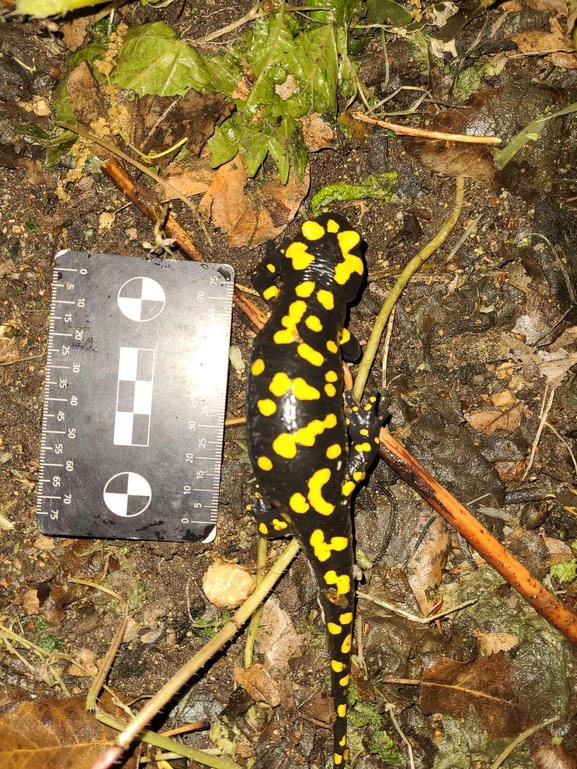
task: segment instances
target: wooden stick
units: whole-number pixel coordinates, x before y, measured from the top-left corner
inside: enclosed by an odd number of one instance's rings
[[[461,134],[455,134],[410,127],[409,126],[397,124],[375,118],[360,112],[351,112],[352,117],[360,121],[380,126],[401,135],[464,143],[497,145],[501,143],[501,138],[494,136],[481,136]]]
[[[195,244],[186,231],[170,213],[166,218],[164,207],[154,193],[138,184],[121,168],[114,158],[110,158],[102,164],[101,169],[125,194],[131,201],[149,220],[155,224],[160,220],[164,220],[164,230],[167,236],[174,239],[180,247],[191,260],[202,262],[210,262],[210,258]],[[267,320],[266,316],[251,300],[247,295],[235,286],[233,296],[233,300],[240,312],[240,317],[252,328],[257,330],[263,327]]]
[[[549,591],[460,503],[417,462],[411,455],[385,428],[380,431],[380,443],[379,454],[395,472],[414,489],[455,528],[498,573],[544,617],[573,643],[577,643],[577,616],[562,601]]]

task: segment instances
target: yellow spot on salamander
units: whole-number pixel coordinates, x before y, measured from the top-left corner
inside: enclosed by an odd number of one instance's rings
[[[337,353],[338,349],[338,348],[337,344],[332,340],[328,340],[330,341],[327,341],[326,346],[327,350],[332,353]]]
[[[269,471],[272,469],[273,465],[272,461],[267,457],[262,456],[258,458],[257,463],[260,469],[264,471]]]
[[[369,443],[365,442],[361,444],[356,444],[354,447],[356,451],[361,452],[369,452],[371,451],[371,447]]]
[[[303,378],[298,377],[293,380],[284,372],[277,372],[274,376],[269,386],[270,392],[277,397],[281,397],[291,390],[297,399],[302,400],[316,400],[320,398],[320,391],[309,385]]]
[[[346,687],[349,685],[350,679],[350,675],[347,675],[345,676],[339,680],[339,685],[343,686],[341,687]]]
[[[341,633],[342,632],[342,628],[338,625],[334,623],[330,622],[328,623],[327,624],[327,629],[329,633],[333,635],[337,635]]]
[[[332,537],[329,543],[325,541],[324,534],[321,529],[315,529],[312,534],[309,541],[313,549],[315,557],[322,562],[328,560],[331,556],[332,551],[341,551],[346,549],[348,545],[348,538],[340,536]]]
[[[277,286],[273,285],[264,290],[262,295],[265,300],[269,301],[274,298],[278,297],[280,292]]]
[[[285,257],[291,259],[292,263],[293,269],[299,271],[305,270],[314,260],[314,255],[309,253],[308,250],[307,244],[296,241],[289,245],[285,252]]]
[[[326,384],[324,388],[325,394],[329,397],[334,397],[336,394],[336,388],[331,384]]]
[[[315,283],[312,281],[305,281],[295,287],[295,292],[298,297],[305,298],[310,297],[313,292],[315,288]]]
[[[347,708],[346,704],[342,704],[338,706],[337,710],[337,714],[340,718],[344,718],[346,716]]]
[[[300,338],[298,332],[297,327],[307,309],[306,303],[301,300],[297,300],[289,305],[288,313],[281,318],[281,325],[285,328],[276,332],[273,336],[273,341],[277,344],[290,344],[296,341]]]
[[[355,231],[350,230],[338,233],[337,237],[344,260],[335,266],[335,281],[341,285],[345,285],[353,273],[357,273],[362,276],[364,272],[364,265],[363,261],[359,256],[350,253],[350,250],[359,244],[360,240],[360,235]]]
[[[329,481],[331,477],[331,470],[328,468],[323,468],[314,473],[307,483],[309,490],[307,497],[309,502],[315,511],[323,515],[331,515],[335,508],[335,506],[324,499],[322,493],[322,489]],[[335,419],[336,424],[336,417],[332,415]]]
[[[326,310],[333,310],[335,305],[334,301],[334,297],[333,293],[324,289],[320,289],[317,294],[317,298],[319,302]]]
[[[350,577],[347,575],[337,575],[333,569],[324,574],[324,581],[330,586],[336,586],[337,595],[345,595],[349,593],[351,588],[350,581]]]
[[[352,639],[352,635],[348,634],[345,638],[341,647],[341,651],[344,655],[349,653],[351,649]]]
[[[367,429],[362,429],[358,432],[360,432],[360,435],[364,436],[368,436],[369,432]]]
[[[312,331],[317,332],[321,332],[323,329],[322,323],[318,317],[314,315],[309,315],[305,320],[305,325]]]
[[[318,240],[325,236],[325,230],[318,222],[312,221],[307,221],[303,223],[301,230],[306,239],[314,241]]]
[[[347,736],[345,734],[339,742],[340,747],[344,747],[346,744],[347,740]]]
[[[333,762],[335,766],[339,766],[343,761],[343,757],[340,755],[336,753],[335,753],[333,757]]]
[[[270,263],[267,263],[266,265],[266,269],[270,272],[274,274],[276,270],[275,265]]]
[[[270,416],[276,412],[277,407],[273,400],[269,399],[265,399],[257,401],[257,407],[261,414],[266,417]]]
[[[272,521],[274,530],[277,531],[282,531],[287,528],[288,525],[287,522],[275,518]]]
[[[268,528],[265,523],[260,523],[258,527],[260,533],[264,535],[267,535],[268,533]]]
[[[323,365],[325,358],[319,351],[315,350],[309,345],[305,343],[298,344],[297,351],[298,355],[312,365],[319,367]]]
[[[331,667],[334,672],[338,673],[342,672],[345,668],[345,664],[339,661],[333,660],[331,662]]]
[[[273,450],[281,456],[287,459],[291,459],[296,456],[298,444],[309,447],[314,446],[317,436],[321,435],[325,430],[334,428],[338,422],[335,414],[328,414],[324,420],[313,420],[303,427],[298,429],[296,433],[282,433],[273,441]]]
[[[339,232],[340,228],[339,224],[334,220],[330,219],[327,222],[326,227],[327,225],[327,231],[330,233],[335,233]]]
[[[337,372],[330,370],[325,373],[325,380],[330,383],[331,382],[337,382],[339,377],[338,376]]]
[[[365,473],[361,471],[357,471],[353,473],[353,478],[357,483],[364,479],[365,475]]]
[[[289,505],[292,510],[297,513],[302,514],[306,513],[310,508],[310,507],[305,498],[301,493],[295,493],[290,497],[289,501]]]
[[[348,496],[354,491],[356,484],[352,481],[348,481],[343,484],[342,489],[342,493],[344,496]]]
[[[350,340],[351,336],[350,332],[347,328],[343,328],[339,338],[339,343],[342,345],[346,343]]]
[[[253,363],[251,369],[251,375],[257,376],[261,374],[265,369],[265,364],[262,359],[258,358]]]
[[[351,623],[353,619],[353,615],[351,612],[347,612],[340,615],[339,620],[342,624],[349,624]]]
[[[342,447],[338,444],[333,444],[327,448],[326,453],[327,458],[332,460],[338,458],[342,452]]]

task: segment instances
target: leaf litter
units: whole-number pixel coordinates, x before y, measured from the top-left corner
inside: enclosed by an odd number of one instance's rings
[[[289,105],[282,104],[294,98],[289,109],[298,111],[298,97],[313,99],[314,86],[306,97],[299,93],[299,79],[293,73],[288,74],[282,83],[274,83],[274,89],[268,81],[274,63],[272,59],[261,56],[259,59],[257,41],[274,43],[277,53],[280,51],[280,68],[290,59],[291,66],[300,59],[291,50],[302,31],[295,34],[294,18],[287,25],[278,25],[278,19],[273,23],[273,19],[263,19],[249,35],[237,38],[236,44],[239,51],[247,52],[253,57],[257,69],[252,72],[244,65],[242,57],[231,46],[223,53],[223,48],[202,48],[202,55],[194,57],[186,47],[181,44],[181,37],[170,33],[166,29],[155,29],[150,41],[153,58],[146,59],[149,51],[138,42],[138,33],[130,33],[125,39],[130,44],[126,52],[127,58],[122,58],[122,52],[116,61],[128,64],[122,76],[136,84],[136,92],[145,87],[145,78],[140,79],[136,70],[130,70],[130,56],[141,56],[151,67],[157,61],[162,68],[168,64],[174,68],[174,78],[163,75],[151,81],[160,94],[144,94],[140,105],[137,99],[127,106],[113,90],[104,97],[88,79],[80,80],[80,88],[76,90],[83,91],[85,82],[87,97],[83,105],[82,102],[75,104],[83,120],[87,121],[87,127],[96,122],[95,118],[107,118],[111,111],[123,127],[123,140],[136,146],[139,150],[153,153],[174,147],[172,153],[153,161],[160,165],[169,165],[172,174],[177,166],[183,169],[182,177],[190,173],[190,178],[194,179],[194,163],[206,162],[203,168],[207,172],[203,178],[197,183],[206,187],[197,191],[203,194],[219,172],[209,168],[208,158],[197,157],[199,151],[201,152],[202,137],[197,142],[191,129],[197,117],[202,118],[205,112],[210,113],[206,128],[201,133],[209,133],[211,122],[215,125],[223,118],[218,130],[222,129],[222,136],[217,133],[218,141],[215,144],[223,156],[235,148],[245,154],[245,161],[241,164],[241,159],[238,156],[227,165],[227,174],[238,174],[240,180],[233,185],[241,192],[236,191],[222,207],[218,214],[224,222],[223,231],[231,236],[241,220],[236,218],[236,206],[242,213],[244,242],[240,237],[238,241],[256,245],[271,236],[266,234],[269,232],[276,235],[282,222],[283,207],[286,206],[283,198],[282,174],[286,171],[288,156],[296,171],[293,178],[298,182],[299,154],[303,150],[300,141],[297,142],[298,126],[295,134],[290,134],[289,127],[295,125],[288,119],[280,132],[273,136],[274,140],[264,139],[263,134],[267,126],[271,126],[271,115],[257,108],[247,123],[238,113],[245,109],[251,110],[251,89],[255,87],[255,81],[261,93],[272,94],[274,90],[273,102],[275,110],[288,109]],[[540,318],[533,311],[530,312],[532,325],[523,324],[519,316],[514,316],[509,328],[518,338],[502,335],[496,346],[499,348],[497,355],[485,350],[477,358],[473,344],[470,344],[471,357],[478,365],[488,366],[487,403],[491,403],[495,411],[505,420],[495,431],[478,430],[478,436],[474,437],[482,443],[485,451],[492,452],[491,457],[495,466],[499,465],[498,451],[505,435],[520,442],[526,440],[528,426],[533,426],[534,422],[530,412],[538,412],[534,403],[528,408],[527,390],[517,389],[521,380],[522,372],[530,376],[530,370],[535,371],[537,375],[543,375],[548,381],[555,381],[559,376],[566,386],[570,382],[571,368],[574,362],[573,339],[567,339],[558,351],[551,347],[537,348],[532,347],[533,340],[551,328],[546,315]],[[528,649],[527,646],[531,641],[527,634],[527,625],[530,625],[529,611],[519,610],[523,604],[516,603],[514,596],[507,595],[503,598],[503,584],[493,585],[483,582],[477,584],[474,593],[477,597],[481,595],[494,601],[489,610],[483,613],[483,606],[476,615],[474,608],[463,613],[470,623],[473,616],[475,623],[480,622],[487,631],[481,635],[492,638],[489,642],[483,642],[485,652],[491,649],[494,656],[499,656],[499,642],[507,647],[514,639],[520,639],[517,644],[507,648],[514,653],[507,660],[510,663],[509,681],[517,682],[513,673],[518,658],[525,666],[518,675],[518,689],[524,688],[527,680],[534,681],[533,692],[542,684],[538,677],[538,669],[546,680],[546,695],[539,699],[539,707],[545,712],[545,701],[553,702],[557,712],[567,712],[569,699],[563,692],[556,692],[555,688],[551,687],[551,681],[566,683],[571,680],[570,664],[563,667],[563,645],[551,631],[548,634],[546,626],[540,625],[533,643],[546,647],[543,656],[536,654],[534,649]],[[224,95],[224,113],[211,112],[213,103],[208,100],[198,113],[192,110],[183,114],[184,121],[188,123],[186,130],[179,135],[182,139],[186,133],[187,150],[175,146],[179,139],[173,135],[179,130],[179,121],[171,115],[170,105],[176,97],[181,98],[181,93],[175,92],[172,96],[169,90],[182,88],[185,76],[182,74],[192,72],[201,91],[208,87],[203,79],[207,72],[211,78],[214,72],[215,83],[220,77],[228,90],[222,89]],[[467,745],[468,761],[477,760],[479,751],[484,756],[491,745],[486,726],[471,716],[471,711],[466,714],[464,708],[458,721],[450,716],[442,718],[447,740],[450,732],[449,724],[453,724],[453,735],[459,732]],[[250,173],[264,153],[270,155],[265,162],[264,171],[269,172],[272,166],[276,165],[279,176],[277,182],[278,196],[267,209],[268,198],[264,197],[264,205],[261,202],[249,212],[242,197],[242,190],[246,190],[248,184],[252,195],[254,183],[259,188],[264,180],[259,175],[254,177],[257,183],[249,182]],[[402,6],[395,3],[372,3],[370,6],[373,9],[372,21],[378,24],[392,24],[408,28],[418,15],[415,11],[413,15]],[[434,580],[426,583],[422,591],[427,599],[428,595],[435,604],[439,600],[434,591],[442,592],[449,574],[459,584],[468,573],[462,565],[455,568],[454,555],[458,550],[453,541],[451,550],[445,542],[441,551],[448,555],[443,580],[439,586],[438,571]],[[263,642],[262,650],[269,648],[274,660],[278,659],[281,669],[287,671],[294,649],[291,650],[291,643],[288,643],[283,651],[284,632],[292,623],[287,613],[281,625],[285,630],[276,633],[274,641]],[[410,414],[410,409],[426,409],[431,407],[424,397],[428,387],[421,381],[416,388],[414,379],[411,385],[403,388],[402,393],[405,399],[400,411],[404,409]],[[508,390],[497,394],[497,401],[492,396],[491,387],[494,387],[491,366],[505,364],[507,367],[506,383],[511,385],[510,396],[507,395]],[[306,713],[312,721],[328,725],[327,712],[328,712],[326,697],[320,692],[316,700],[314,698],[309,701],[316,703]],[[530,269],[527,260],[515,253],[518,265],[523,265],[521,272],[522,282],[529,286],[529,293],[540,290],[535,271]],[[470,265],[466,261],[472,255],[475,244],[472,244],[471,249],[465,249],[464,259],[456,263],[457,269],[468,278],[455,283],[457,298],[462,291],[467,290],[467,280],[470,279]],[[352,73],[342,53],[344,50],[338,32],[334,38],[337,51],[337,67],[346,75]],[[393,357],[405,377],[409,371],[418,371],[418,366],[422,363],[418,359],[414,365],[410,358],[404,359],[398,352]],[[446,3],[444,8],[434,9],[433,22],[440,26],[452,18],[451,13],[455,9]],[[442,742],[439,744],[439,756],[446,755],[446,766],[460,766],[460,761],[465,760],[465,749],[462,754],[455,749],[452,755],[442,752]],[[134,126],[135,121],[140,121],[150,108],[151,113],[154,111],[154,119],[151,114],[151,121],[139,134],[131,133],[129,129]],[[66,612],[55,602],[51,616],[57,628],[64,621]],[[515,229],[515,217],[519,215],[512,206],[504,220],[505,228]],[[453,624],[453,635],[467,636],[471,628],[466,622],[463,625]],[[492,313],[498,312],[498,302],[483,301],[486,317],[491,317]],[[473,158],[463,160],[455,172],[474,169],[476,162]],[[486,682],[480,674],[477,680],[480,682],[474,692],[475,696],[472,698],[475,702],[483,696],[483,688]],[[162,121],[162,128],[147,145],[146,137],[152,135],[151,130],[158,118],[166,118]],[[410,302],[406,306],[409,310],[402,308],[399,314],[399,323],[410,324]],[[462,688],[457,669],[451,670],[451,676],[446,679],[454,683],[445,683],[445,687],[453,685]],[[518,612],[523,615],[520,626],[507,624],[509,614]],[[463,22],[463,36],[475,22],[474,14],[461,18]],[[492,187],[495,178],[492,158],[487,166],[487,183]],[[288,207],[290,213],[286,221],[299,209],[298,191],[294,193],[294,201]],[[427,371],[427,366],[433,366],[433,380],[436,363],[436,353],[434,349],[426,361],[424,371]],[[449,343],[451,346],[465,341],[466,333],[473,333],[477,339],[481,338],[476,330],[455,336],[456,340]],[[218,191],[227,192],[227,181],[233,178],[223,175],[218,184]],[[206,203],[211,212],[218,210],[218,193],[210,198],[210,204]],[[29,600],[29,606],[36,611],[43,608],[48,611],[48,603],[42,607],[37,596],[35,601]],[[436,397],[442,401],[447,398],[447,386],[443,383],[444,390],[437,384],[436,391],[440,394]],[[106,57],[102,49],[99,52],[86,53],[86,61],[93,60],[93,53],[100,57],[102,62]],[[260,223],[260,208],[266,208],[270,222]],[[99,86],[103,82],[99,68],[91,73]],[[497,284],[503,272],[499,272],[498,265],[490,277]],[[344,83],[350,95],[354,91],[354,78]],[[509,407],[520,414],[513,415],[509,423],[508,416],[503,416]],[[224,117],[228,105],[234,102],[236,111]],[[443,411],[443,419],[449,422],[451,420],[449,409]],[[306,44],[311,47],[313,42],[309,33],[301,42],[308,41]],[[401,194],[406,195],[408,189],[401,179]],[[243,749],[247,758],[251,757],[250,744]],[[531,705],[528,699],[524,703],[526,712],[531,712]],[[559,572],[559,576],[572,574],[570,568]],[[300,637],[292,625],[292,635],[289,633],[289,638]],[[495,101],[497,93],[491,90],[489,98]],[[516,443],[507,444],[510,451],[515,451]],[[465,414],[471,414],[468,405],[462,406]],[[552,138],[543,137],[552,144],[555,144],[554,133]],[[292,43],[285,34],[287,29],[292,34]],[[440,172],[451,171],[448,165],[445,169],[439,165]],[[478,254],[478,267],[483,263],[482,255]],[[294,144],[288,153],[285,148],[294,140]],[[509,111],[512,116],[516,114],[517,105]],[[282,153],[278,148],[281,138],[286,144],[282,145]],[[421,403],[415,400],[415,393],[420,393]],[[245,174],[238,174],[238,168],[242,165]],[[19,346],[13,349],[18,355],[22,354]],[[473,669],[477,660],[482,658],[476,657],[474,663],[460,663],[460,664],[471,664]],[[304,640],[296,646],[302,652]],[[530,272],[534,276],[528,284],[527,277]],[[224,127],[227,121],[230,121],[229,132]],[[425,571],[429,563],[424,559],[423,568]],[[530,761],[525,750],[523,761]],[[458,47],[460,43],[458,32],[455,44]],[[550,91],[544,91],[547,98],[553,94]],[[253,130],[253,118],[259,130]],[[517,762],[522,761],[515,752],[514,757]],[[477,743],[470,735],[478,734]],[[109,70],[114,80],[114,66]],[[336,201],[344,199],[336,197],[332,202],[333,207]],[[494,443],[488,448],[488,441],[493,439]],[[369,314],[366,306],[363,307],[363,313]],[[54,598],[61,598],[54,589]],[[528,669],[530,678],[523,678]],[[534,336],[530,338],[527,335],[529,329]],[[539,29],[545,31],[549,28],[545,25]],[[187,170],[186,163],[191,163],[191,169]],[[279,125],[273,127],[279,128],[283,122],[282,116]],[[298,582],[293,586],[296,591],[299,587]],[[517,189],[514,185],[508,189],[515,191]],[[433,548],[431,558],[434,560],[435,553]],[[555,653],[559,653],[559,659],[555,660]],[[317,12],[319,19],[324,12]],[[275,151],[280,159],[279,161],[275,158]],[[485,716],[490,722],[491,714]],[[174,160],[176,154],[178,161],[175,165]],[[450,364],[450,355],[445,357]],[[441,323],[437,328],[444,330]],[[564,393],[570,391],[570,388],[565,388]],[[165,96],[162,89],[168,89]],[[293,173],[289,170],[287,179]],[[460,652],[451,646],[453,652]],[[516,422],[519,415],[524,417]],[[377,677],[382,671],[376,670]],[[451,367],[447,368],[451,377]],[[325,42],[332,38],[324,37]],[[310,63],[310,50],[307,54]],[[374,235],[369,241],[375,241]],[[222,98],[217,103],[223,104]],[[470,130],[470,123],[465,130]],[[355,180],[362,184],[362,179]],[[493,251],[492,256],[496,256],[496,251]],[[516,651],[521,647],[521,654]],[[290,118],[293,113],[287,112]],[[424,331],[427,325],[421,326]],[[479,373],[470,376],[481,376]],[[517,321],[518,325],[514,325],[513,321]],[[517,460],[523,465],[522,459]],[[435,383],[430,384],[435,389]],[[235,743],[238,745],[238,735]],[[570,743],[571,735],[567,738]],[[162,111],[166,107],[166,114]],[[503,380],[496,380],[503,384]],[[171,44],[174,50],[170,51]],[[278,76],[281,79],[284,73]],[[522,341],[521,337],[527,337]]]

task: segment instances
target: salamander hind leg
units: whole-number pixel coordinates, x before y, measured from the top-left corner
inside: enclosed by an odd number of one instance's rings
[[[266,498],[262,493],[258,483],[254,483],[252,493],[253,503],[248,505],[246,510],[256,517],[260,534],[268,538],[275,538],[293,535],[293,531],[290,524]]]
[[[344,395],[346,405],[348,409],[347,420],[350,443],[349,456],[346,476],[343,486],[343,497],[349,497],[356,485],[364,479],[367,471],[375,459],[379,446],[379,433],[386,415],[386,411],[380,411],[378,407],[378,397],[375,393],[371,393],[365,404],[361,406],[357,405],[351,391],[345,391]]]

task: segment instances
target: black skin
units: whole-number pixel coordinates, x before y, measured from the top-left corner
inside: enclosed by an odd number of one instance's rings
[[[346,742],[346,697],[350,675],[354,604],[353,551],[351,528],[351,496],[376,456],[383,417],[377,412],[375,395],[370,397],[366,406],[358,407],[349,391],[343,394],[342,359],[353,360],[359,357],[359,344],[344,327],[347,305],[357,297],[366,271],[360,237],[343,217],[335,214],[325,214],[302,225],[300,235],[277,250],[271,250],[253,275],[253,285],[271,305],[272,316],[254,341],[247,391],[247,420],[248,448],[256,480],[256,510],[261,535],[271,537],[294,535],[309,559],[318,581],[327,632],[335,710],[333,763],[336,769],[348,761]]]

